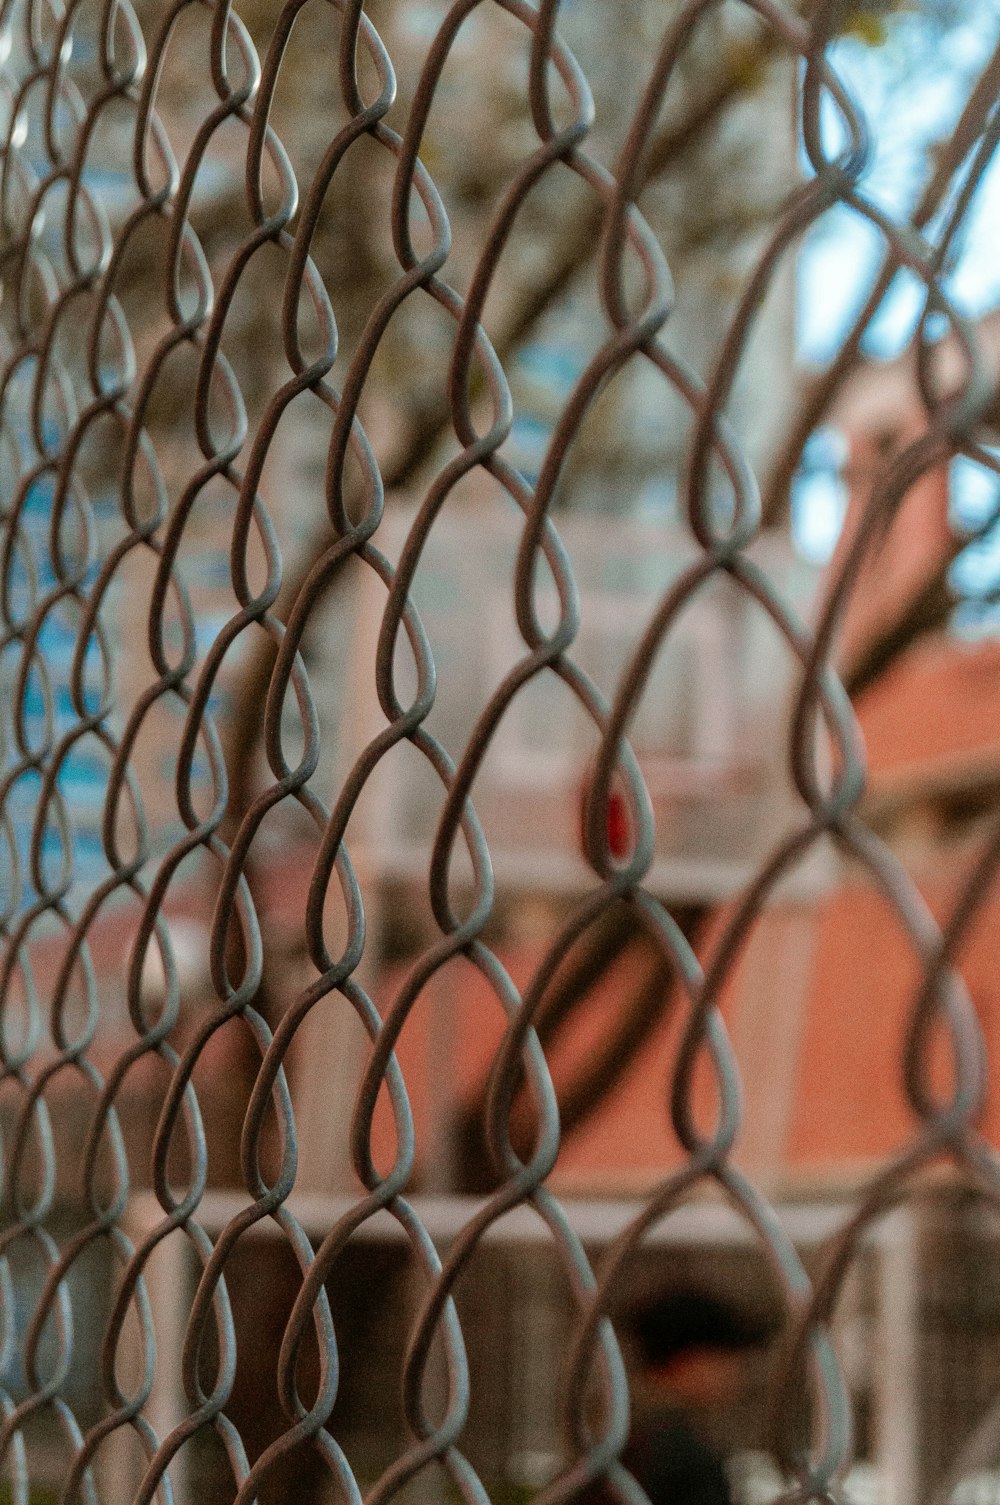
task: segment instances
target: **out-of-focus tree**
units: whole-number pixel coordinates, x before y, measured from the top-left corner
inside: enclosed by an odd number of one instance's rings
[[[773,34],[732,10],[721,10],[697,31],[646,161],[640,207],[662,242],[675,280],[677,301],[665,334],[672,349],[706,376],[761,249],[802,172],[792,114],[793,68]],[[989,188],[997,129],[1000,70],[996,0],[978,0],[974,13],[947,0],[857,5],[844,2],[837,16],[830,57],[873,120],[876,152],[864,190],[893,217],[936,239],[966,191],[962,217],[970,226]],[[851,212],[838,207],[810,235],[798,261],[790,258],[770,295],[730,411],[763,485],[765,526],[787,533],[808,490],[812,441],[852,376],[885,347],[884,328],[898,325],[897,350],[911,339],[921,309],[893,251],[869,245],[862,255],[844,234]],[[603,207],[567,173],[530,200],[511,246],[501,292],[487,309],[487,331],[511,379],[516,409],[530,418],[534,442],[514,425],[510,454],[528,470],[576,372],[603,337],[593,269]],[[429,121],[421,153],[450,211],[455,244],[443,274],[461,291],[468,283],[489,220],[514,172],[536,143],[524,104],[525,56],[510,46],[512,18],[480,7],[470,19]],[[672,508],[691,416],[636,363],[600,399],[566,466],[556,505],[573,509]],[[389,495],[414,495],[454,447],[446,385],[451,329],[417,297],[392,320],[374,371],[382,410],[369,412]],[[359,155],[321,219],[312,250],[339,316],[345,366],[356,346],[364,317],[399,272],[385,229],[392,158]],[[646,952],[647,981],[601,1060],[572,1087],[566,1130],[583,1121],[625,1070],[662,1011],[670,984],[654,948],[624,914],[614,914],[557,984],[539,1023],[543,1038],[555,1038],[575,1000],[627,947]],[[616,15],[615,27],[636,33],[605,47],[606,15],[594,5],[567,7],[565,33],[594,86],[597,124],[585,148],[611,164],[641,87],[626,60],[651,54],[678,7],[647,4]],[[999,516],[996,496],[969,524],[957,517],[941,557],[846,668],[851,692],[862,695],[922,636],[947,629],[963,590],[953,562],[991,536]],[[274,648],[264,641],[242,669],[235,716],[228,730],[234,824],[253,789],[256,710],[270,673]],[[823,296],[803,268],[836,252],[843,239],[841,282],[855,285],[821,359],[805,365],[797,352],[798,296]],[[443,8],[415,3],[370,9],[400,67],[400,117]],[[324,521],[288,565],[283,601],[289,606],[330,535]],[[307,111],[300,91],[276,125],[294,136],[304,119],[322,118],[322,97]],[[960,232],[950,240],[941,275],[952,289],[967,243]],[[565,387],[552,389],[552,362],[538,362],[539,351],[560,354]],[[683,922],[693,936],[705,919],[697,904]],[[977,438],[990,443],[998,437],[987,420]],[[305,62],[301,78],[321,87]],[[843,285],[828,294],[845,304]],[[909,319],[898,313],[909,295]]]

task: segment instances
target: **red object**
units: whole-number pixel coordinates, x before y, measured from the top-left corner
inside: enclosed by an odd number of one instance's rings
[[[624,858],[630,850],[631,840],[630,826],[625,798],[620,791],[613,789],[609,792],[607,807],[606,826],[607,837],[610,854],[616,859]]]

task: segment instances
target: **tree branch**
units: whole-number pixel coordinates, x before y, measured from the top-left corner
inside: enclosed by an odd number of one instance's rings
[[[229,798],[223,836],[233,834],[252,796],[252,772],[262,733],[261,708],[277,653],[272,638],[260,635],[240,666],[240,676],[234,685],[231,712],[220,731],[229,779]],[[511,310],[491,337],[500,363],[506,367],[591,258],[602,227],[605,207],[598,201],[579,217],[574,234],[560,236],[551,247],[551,260],[546,273],[519,290]],[[664,127],[651,145],[641,178],[644,185],[675,168],[731,103],[757,86],[763,69],[779,51],[779,42],[769,31],[751,48],[740,49],[718,81],[680,122]],[[387,495],[410,488],[451,428],[451,410],[445,393],[410,416],[404,441],[382,475]],[[308,539],[286,573],[274,613],[285,621],[314,564],[331,541],[330,524],[325,518]]]
[[[787,519],[792,483],[809,437],[821,423],[844,384],[862,360],[862,341],[881,306],[901,263],[897,253],[890,251],[885,257],[863,307],[828,368],[808,386],[785,443],[773,466],[763,503],[765,525],[778,526]],[[1000,48],[998,44],[975,85],[948,141],[935,154],[935,166],[911,220],[918,230],[925,228],[941,205],[959,168],[980,135],[1000,93]]]

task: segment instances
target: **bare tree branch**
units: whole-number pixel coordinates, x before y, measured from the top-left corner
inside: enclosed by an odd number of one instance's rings
[[[628,957],[631,975],[621,997],[621,1005],[609,1022],[608,1036],[594,1055],[570,1079],[557,1087],[562,1142],[582,1126],[625,1076],[675,1001],[675,972],[647,932],[636,909],[624,903],[605,912],[554,979],[539,1009],[535,1027],[547,1055],[558,1057],[557,1042],[562,1027],[622,959]],[[489,1156],[482,1119],[487,1083],[484,1078],[468,1093],[457,1111],[454,1133],[462,1192],[486,1193],[496,1185],[496,1173]],[[524,1087],[513,1102],[510,1127],[512,1142],[519,1153],[529,1154],[536,1129],[534,1104]],[[690,905],[673,915],[689,942],[695,943],[711,910],[705,905]]]
[[[909,598],[902,610],[862,651],[844,676],[845,687],[853,700],[859,698],[877,682],[897,659],[921,637],[945,626],[956,603],[956,597],[947,580],[948,568],[958,551],[957,547]]]
[[[847,379],[862,361],[862,340],[881,307],[902,262],[892,250],[885,257],[863,307],[827,369],[807,387],[785,443],[775,463],[765,493],[763,512],[766,525],[777,526],[787,519],[792,480],[800,464],[807,441],[826,416]],[[941,205],[953,183],[956,172],[983,131],[986,121],[996,107],[1000,83],[1000,48],[998,44],[973,89],[949,139],[932,154],[935,167],[912,217],[915,228],[924,229]]]
[[[595,202],[575,220],[573,233],[560,236],[550,248],[551,258],[547,270],[518,291],[509,312],[490,337],[502,365],[507,366],[592,256],[604,217],[603,204]],[[224,833],[231,836],[249,802],[262,727],[260,714],[277,652],[272,638],[261,634],[241,664],[239,680],[234,684],[232,706],[221,733],[229,780],[229,798]],[[779,53],[779,42],[769,31],[752,46],[735,53],[714,84],[681,121],[665,127],[652,143],[642,175],[645,184],[679,166],[685,155],[733,102],[755,88],[769,61]],[[382,474],[386,494],[409,489],[450,430],[451,412],[445,393],[410,416],[404,440]],[[284,620],[315,564],[332,539],[325,517],[286,571],[281,593],[273,611]]]

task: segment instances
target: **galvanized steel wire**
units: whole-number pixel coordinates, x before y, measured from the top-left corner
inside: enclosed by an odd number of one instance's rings
[[[806,1386],[814,1440],[800,1457],[786,1437],[789,1501],[830,1500],[853,1455],[849,1398],[830,1334],[830,1313],[866,1230],[944,1155],[1000,1200],[1000,1161],[976,1128],[986,1089],[984,1035],[955,959],[1000,867],[999,824],[941,926],[898,859],[860,817],[866,754],[835,661],[837,629],[870,554],[913,482],[956,453],[998,470],[980,427],[998,395],[943,272],[996,146],[1000,69],[993,59],[941,158],[944,177],[910,223],[896,223],[865,194],[870,125],[829,58],[842,7],[744,0],[759,46],[794,61],[806,166],[773,227],[705,382],[670,351],[671,267],[640,203],[660,118],[687,43],[719,8],[715,0],[665,7],[660,46],[613,163],[589,149],[595,109],[588,78],[559,30],[561,0],[496,0],[522,39],[533,144],[504,188],[470,276],[450,281],[450,210],[420,149],[461,25],[485,0],[441,7],[401,121],[391,52],[360,0],[335,0],[340,124],[312,177],[301,183],[271,116],[300,0],[276,7],[264,54],[229,0],[147,7],[124,0],[5,0],[5,128],[1,177],[4,479],[1,652],[11,668],[1,804],[9,881],[3,927],[3,1077],[16,1110],[6,1151],[0,1284],[4,1329],[1,1452],[16,1501],[30,1500],[31,1422],[42,1415],[61,1431],[67,1463],[62,1498],[96,1501],[95,1459],[116,1431],[132,1432],[147,1460],[136,1502],[170,1498],[170,1464],[193,1437],[212,1429],[225,1447],[240,1505],[311,1448],[349,1501],[361,1493],[330,1421],[338,1390],[337,1336],[325,1287],[352,1232],[382,1208],[404,1229],[425,1293],[408,1342],[403,1395],[412,1444],[368,1495],[379,1505],[424,1469],[440,1467],[468,1505],[483,1505],[487,1490],[461,1450],[470,1381],[453,1291],[485,1232],[512,1207],[528,1203],[548,1228],[579,1311],[566,1404],[569,1462],[542,1494],[553,1505],[599,1477],[628,1505],[645,1498],[619,1459],[630,1425],[625,1366],[609,1317],[644,1235],[697,1189],[712,1183],[746,1219],[769,1258],[789,1323],[785,1413]],[[904,1045],[913,1136],[870,1182],[812,1280],[767,1198],[732,1162],[741,1127],[741,1075],[717,1002],[767,898],[819,843],[831,840],[871,876],[921,962]],[[916,369],[926,425],[879,479],[816,624],[806,627],[747,550],[764,525],[759,482],[724,414],[761,302],[802,234],[836,204],[871,224],[885,248],[881,292],[902,267],[926,290]],[[655,841],[652,807],[627,735],[658,649],[702,584],[723,573],[768,616],[798,669],[786,747],[802,816],[734,906],[706,966],[647,882]],[[555,1088],[533,1025],[549,980],[589,926],[620,899],[633,906],[682,988],[687,1018],[678,1061],[664,1064],[664,1093],[685,1156],[595,1271],[548,1179],[561,1143]],[[581,606],[553,500],[564,465],[597,394],[631,362],[652,364],[693,414],[681,508],[701,554],[657,605],[610,700],[573,660]],[[592,722],[599,747],[582,838],[594,881],[523,991],[483,936],[497,900],[490,854],[476,810],[475,781],[501,718],[525,684],[558,679]],[[589,196],[605,334],[575,383],[532,482],[505,457],[514,403],[486,310],[527,200],[568,173]],[[509,1021],[483,1109],[499,1187],[441,1256],[407,1195],[416,1156],[412,1115],[394,1047],[425,983],[459,954],[479,970]],[[513,603],[523,651],[455,757],[430,730],[436,664],[411,591],[427,538],[463,477],[487,475],[521,513]],[[367,939],[364,899],[345,831],[371,772],[403,740],[427,761],[444,793],[427,879],[437,934],[390,1000],[373,1000],[359,976]],[[432,475],[398,563],[380,548],[385,478],[363,412],[389,322],[409,300],[433,300],[452,331],[445,408],[453,452]],[[288,1204],[296,1176],[296,1126],[285,1065],[303,1019],[324,999],[360,1019],[371,1043],[350,1128],[357,1201],[314,1248]],[[372,573],[385,588],[375,677],[386,727],[363,750],[329,806],[318,783],[320,720],[301,648],[320,599],[350,567]],[[301,1285],[275,1365],[286,1430],[253,1459],[228,1414],[238,1338],[226,1288],[227,1261],[250,1227],[270,1218],[301,1267]],[[338,365],[338,312],[311,250],[325,199],[360,141],[390,164],[393,281],[371,309],[347,364]],[[292,801],[318,833],[303,927],[312,979],[276,1021],[258,1006],[268,947],[248,873],[262,825]],[[246,1206],[215,1238],[198,1222],[209,1166],[194,1072],[213,1036],[237,1015],[255,1040],[258,1062],[239,1147]],[[262,478],[283,415],[303,402],[325,410],[330,427],[320,548],[278,606],[288,576]],[[201,1267],[182,1356],[187,1417],[159,1436],[145,1413],[157,1362],[145,1277],[158,1245],[187,1239]],[[215,694],[224,660],[265,634],[273,655],[261,717],[267,777],[234,809]],[[84,1432],[63,1393],[74,1355],[70,1274],[98,1242],[114,1256],[114,1300],[103,1344],[101,1420]],[[214,485],[230,496],[231,585],[238,607],[201,655],[198,616],[176,564],[192,514]],[[286,368],[253,422],[223,340],[257,258],[267,250]],[[192,853],[211,865],[210,1004],[178,1047],[183,983],[162,906]],[[124,1228],[131,1184],[119,1104],[123,1081],[149,1056],[161,1062],[166,1083],[149,1168],[162,1219],[136,1244]],[[117,901],[130,895],[142,917],[127,944],[129,1039],[110,1068],[90,1058],[103,1001],[91,934]],[[174,794],[183,833],[163,852],[151,841],[132,753],[148,719],[166,701],[183,711]],[[101,834],[106,873],[80,900],[64,768],[80,748],[96,748],[107,769]],[[200,169],[223,138],[234,173],[244,171],[246,217],[214,279],[192,210]],[[67,1240],[53,1229],[60,1197],[54,1133],[60,1077],[82,1083],[89,1103],[79,1196],[87,1217]],[[180,391],[202,458],[181,487],[150,433],[178,350],[193,356],[197,380]],[[162,65],[179,36],[216,100],[181,144],[160,95]],[[121,612],[147,640],[153,673],[122,723],[116,719],[111,616]],[[99,432],[114,455],[116,534],[105,553],[82,457]],[[125,309],[121,268],[145,235],[160,248],[146,321]],[[129,212],[110,214],[92,156],[110,138],[128,148]],[[508,1130],[514,1096],[526,1074],[540,1127],[530,1155],[519,1155]],[[75,641],[60,715],[44,633],[70,620]],[[390,1097],[398,1148],[391,1169],[376,1167],[370,1137],[380,1091]],[[934,347],[942,319],[964,356],[961,383],[941,390]],[[624,858],[609,850],[607,810],[612,788],[625,792],[633,844]],[[41,1276],[26,1331],[15,1327],[14,1265],[25,1258]],[[710,1131],[694,1115],[692,1080],[707,1066],[715,1080],[718,1119]],[[115,583],[132,558],[149,565],[149,599],[124,601]],[[142,1333],[142,1376],[129,1387],[118,1365],[130,1322]],[[310,1331],[321,1355],[316,1392],[301,1394],[296,1361]],[[447,1356],[447,1404],[432,1403],[428,1373],[436,1334]],[[930,1080],[931,1040],[944,1031],[954,1066],[946,1089]],[[30,845],[18,845],[16,804],[33,790]],[[27,525],[40,486],[48,498],[47,539]],[[462,851],[474,872],[471,901],[450,880]],[[44,942],[59,960],[36,986],[32,956]],[[556,582],[557,620],[537,603],[541,576]],[[821,113],[839,114],[843,145],[832,155]],[[934,213],[963,162],[963,187],[943,218]],[[398,682],[399,640],[415,666],[415,689]],[[209,1384],[199,1359],[207,1332],[219,1351]],[[168,1171],[175,1140],[187,1146],[182,1185]],[[853,359],[879,301],[875,293],[853,334]],[[162,997],[145,986],[152,953],[163,967]],[[335,945],[325,917],[334,901],[345,922]],[[202,32],[181,33],[187,10],[205,15]],[[615,8],[605,7],[608,48],[618,41]],[[277,1161],[260,1148],[277,1125]],[[850,341],[829,390],[852,363]]]

